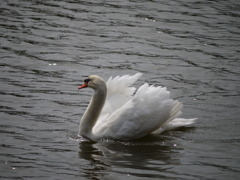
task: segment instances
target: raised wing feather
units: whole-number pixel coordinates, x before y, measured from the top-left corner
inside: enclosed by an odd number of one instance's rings
[[[135,75],[129,76],[131,75],[118,76],[114,78],[110,77],[107,81],[106,83],[107,87],[107,95],[105,103],[98,120],[93,128],[93,132],[94,134],[98,134],[103,133],[102,129],[107,129],[111,126],[109,120],[110,115],[120,109],[125,104],[130,100],[133,98],[133,94],[136,90],[136,88],[134,87],[130,87],[133,83],[137,81],[142,75],[142,73],[136,73]]]
[[[106,101],[101,113],[100,118],[101,120],[101,116],[105,116],[106,114],[110,114],[122,106],[128,101],[132,98],[132,96],[136,89],[135,87],[129,87],[138,80],[142,75],[142,73],[136,73],[135,75],[129,76],[131,75],[118,76],[114,78],[110,77],[106,83],[107,87],[107,94]]]

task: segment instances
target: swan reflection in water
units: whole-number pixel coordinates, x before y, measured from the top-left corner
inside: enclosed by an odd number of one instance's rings
[[[104,140],[97,142],[86,140],[81,141],[79,144],[79,158],[87,160],[88,165],[83,167],[83,172],[87,177],[91,177],[95,179],[101,179],[104,177],[112,177],[118,174],[119,175],[133,176],[142,177],[147,177],[149,173],[151,177],[160,178],[164,178],[173,165],[175,166],[181,164],[179,157],[179,152],[183,151],[183,148],[176,145],[173,139],[170,134],[167,133],[160,137],[156,135],[150,135],[140,139],[140,140],[129,142],[123,142],[108,140]]]

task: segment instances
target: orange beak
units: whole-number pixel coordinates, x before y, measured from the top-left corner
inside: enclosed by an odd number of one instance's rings
[[[78,89],[80,89],[88,87],[88,85],[89,84],[85,83],[84,84],[78,87]]]

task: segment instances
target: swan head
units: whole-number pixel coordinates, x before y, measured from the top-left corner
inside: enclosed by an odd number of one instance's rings
[[[102,87],[105,87],[106,85],[104,81],[100,76],[95,75],[91,75],[86,79],[84,80],[84,84],[83,84],[77,88],[80,89],[84,88],[89,87],[93,89],[98,89]]]

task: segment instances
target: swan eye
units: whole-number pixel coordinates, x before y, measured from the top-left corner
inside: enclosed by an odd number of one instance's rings
[[[90,79],[85,79],[84,82],[87,83],[92,80]]]

